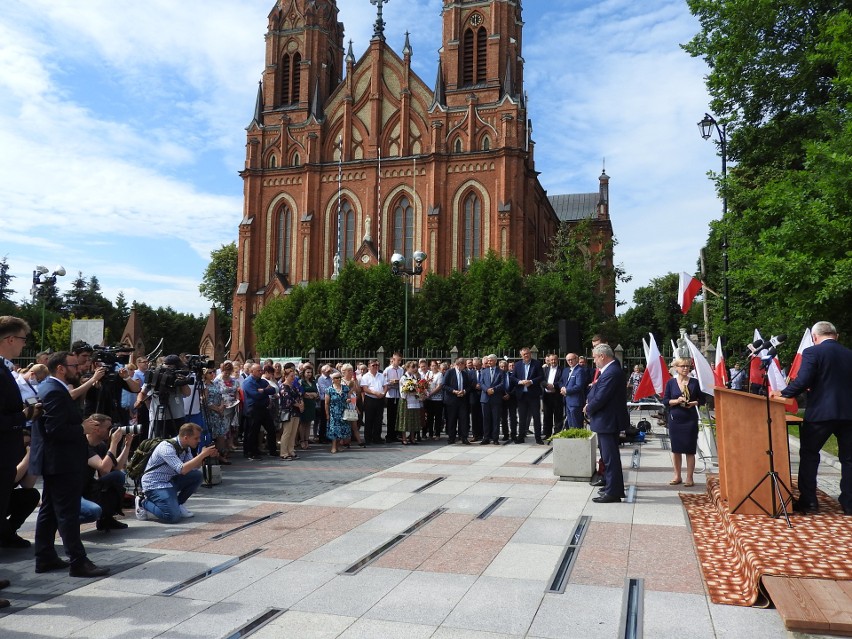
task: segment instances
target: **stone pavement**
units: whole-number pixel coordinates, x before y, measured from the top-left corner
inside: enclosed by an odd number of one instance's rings
[[[198,493],[187,504],[197,515],[176,525],[131,520],[129,530],[104,536],[90,529],[82,535],[94,562],[114,568],[111,577],[97,580],[72,579],[61,573],[34,575],[32,551],[5,551],[2,571],[14,582],[3,594],[14,603],[0,619],[0,638],[50,637],[205,638],[247,636],[246,625],[258,620],[252,638],[295,637],[481,639],[618,637],[627,579],[642,579],[640,637],[748,637],[752,639],[789,636],[776,611],[715,605],[706,596],[685,513],[675,489],[666,485],[672,474],[664,438],[652,435],[646,444],[622,447],[626,483],[636,487],[633,503],[594,504],[595,489],[587,484],[556,481],[548,459],[534,463],[548,448],[534,445],[478,446],[388,446],[354,449],[332,456],[323,450],[312,450],[290,465],[276,460],[226,467],[224,484]],[[546,591],[581,517],[590,517],[563,594]],[[360,570],[351,566],[395,537],[399,543]],[[823,464],[821,475],[836,482],[837,469]],[[486,519],[478,516],[500,497],[505,498]],[[704,491],[704,475],[699,475],[693,491]],[[186,584],[211,568],[213,575]],[[31,521],[23,535],[31,537]]]

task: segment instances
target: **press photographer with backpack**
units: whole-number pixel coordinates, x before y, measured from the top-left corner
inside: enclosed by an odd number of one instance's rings
[[[165,523],[177,523],[183,518],[194,516],[184,504],[192,494],[196,492],[204,479],[200,468],[207,457],[219,457],[215,444],[204,448],[196,456],[193,452],[200,444],[202,428],[195,423],[184,423],[180,428],[177,437],[163,440],[155,447],[148,460],[141,478],[142,495],[136,497],[136,519],[147,520],[149,513]],[[132,474],[129,466],[127,474]]]

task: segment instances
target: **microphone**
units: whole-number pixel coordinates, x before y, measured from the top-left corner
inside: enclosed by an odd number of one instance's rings
[[[787,334],[781,334],[777,336],[772,336],[770,340],[771,346],[776,349],[779,346],[785,342],[787,338]]]
[[[746,350],[744,353],[745,356],[753,356],[757,353],[764,348],[769,346],[771,340],[765,340],[760,338],[747,345]]]
[[[777,356],[778,347],[786,341],[788,335],[782,334],[780,335],[771,337],[769,341],[764,341],[764,346],[768,348],[761,357],[762,361],[769,362]]]

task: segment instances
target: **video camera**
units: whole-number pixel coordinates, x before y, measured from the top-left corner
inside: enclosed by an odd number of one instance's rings
[[[207,359],[202,355],[186,355],[186,364],[188,369],[199,376],[204,368],[215,368],[215,363],[213,360]]]
[[[119,378],[117,370],[119,366],[124,366],[124,362],[119,362],[119,356],[122,354],[132,353],[135,349],[125,346],[119,345],[117,346],[93,346],[93,361],[100,366],[106,367],[107,371],[102,381],[107,383],[112,382],[116,382]]]
[[[155,369],[147,371],[144,378],[145,383],[154,393],[165,394],[174,392],[177,388],[188,385],[192,381],[188,378],[192,371],[186,370],[180,370],[164,365]]]

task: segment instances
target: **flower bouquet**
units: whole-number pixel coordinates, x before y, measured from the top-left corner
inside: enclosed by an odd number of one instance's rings
[[[410,393],[416,393],[418,389],[417,380],[409,377],[404,377],[400,382],[400,389],[406,396]]]
[[[428,379],[424,378],[417,379],[417,395],[419,399],[424,400],[427,396],[429,391],[430,383]]]

